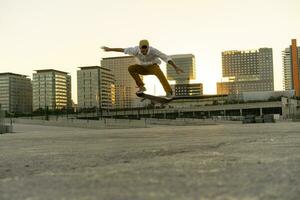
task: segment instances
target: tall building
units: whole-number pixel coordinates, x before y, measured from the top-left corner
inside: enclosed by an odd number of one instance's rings
[[[195,58],[193,54],[180,54],[176,55],[172,55],[170,56],[175,63],[183,69],[184,73],[180,74],[177,74],[173,67],[171,65],[167,64],[167,79],[171,81],[175,81],[177,85],[178,84],[189,84],[190,82],[190,80],[194,80],[196,79],[195,62]]]
[[[32,86],[31,81],[26,75],[22,75],[11,73],[0,73],[0,102],[2,110],[4,110],[13,113],[31,113],[32,111]]]
[[[217,94],[241,94],[242,92],[261,91],[274,91],[273,68],[273,59],[272,48],[261,48],[256,50],[236,51],[228,51],[222,52],[222,74],[224,81],[217,83]]]
[[[118,108],[129,108],[134,106],[134,102],[135,102],[140,98],[135,95],[136,91],[137,91],[136,84],[134,80],[131,76],[128,71],[128,67],[131,65],[136,64],[136,61],[134,57],[130,56],[126,56],[122,57],[113,57],[103,58],[101,61],[101,65],[102,67],[110,69],[115,79],[115,107]]]
[[[203,94],[203,84],[201,83],[195,83],[191,84],[190,81],[196,79],[196,77],[195,56],[192,54],[179,54],[175,55],[170,56],[175,63],[181,68],[183,69],[184,73],[178,74],[176,72],[172,66],[168,64],[167,65],[167,79],[171,81],[175,81],[175,85],[172,85],[174,92],[175,96],[198,96]]]
[[[173,85],[173,89],[175,92],[175,96],[198,96],[203,95],[203,84],[201,83],[191,83],[187,84],[177,84]]]
[[[292,43],[289,48],[287,48],[283,51],[282,52],[283,72],[283,77],[284,75],[283,81],[285,91],[286,90],[295,90],[295,94],[296,96],[300,96],[299,76],[300,58],[300,47],[297,47],[296,39],[292,39]]]
[[[71,108],[72,107],[71,92],[71,76],[66,72],[56,70],[52,69],[46,69],[44,70],[36,70],[36,73],[33,74],[33,110],[36,110],[40,108],[45,109],[47,108],[51,110]]]
[[[78,108],[93,108],[93,107],[106,109],[113,108],[115,104],[115,87],[114,83],[115,83],[114,77],[110,69],[98,66],[88,66],[84,67],[78,67],[81,69],[77,71],[77,80],[78,102]]]

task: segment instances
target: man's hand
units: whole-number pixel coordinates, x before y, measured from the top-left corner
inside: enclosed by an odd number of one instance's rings
[[[177,67],[175,69],[177,74],[180,74],[185,72],[181,69],[182,68]]]
[[[124,53],[124,49],[122,48],[111,48],[104,46],[102,46],[101,49],[102,49],[107,52],[107,51],[111,51]]]
[[[110,48],[105,46],[102,46],[101,49],[103,49],[105,51],[110,51]]]
[[[177,74],[180,74],[185,72],[172,61],[174,60],[169,60],[168,63],[169,64],[174,68]]]

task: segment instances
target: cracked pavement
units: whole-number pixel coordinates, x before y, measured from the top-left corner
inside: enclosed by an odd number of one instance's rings
[[[253,200],[258,199],[300,199],[300,123],[287,122],[270,124],[232,124],[197,126],[154,126],[147,128],[102,130],[15,124],[14,129],[17,133],[0,135],[0,200],[7,200],[67,199],[89,200],[99,199],[112,200],[139,199],[186,199],[197,200],[214,199],[218,200],[237,199]]]

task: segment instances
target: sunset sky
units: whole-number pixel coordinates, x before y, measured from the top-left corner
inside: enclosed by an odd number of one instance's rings
[[[282,90],[282,68],[281,51],[290,45],[292,37],[297,39],[300,47],[300,0],[187,0],[183,1],[169,0],[21,0],[0,0],[0,72],[10,72],[28,75],[31,77],[34,70],[51,68],[68,72],[72,75],[72,87],[73,99],[77,103],[76,80],[76,72],[79,66],[99,65],[102,57],[121,56],[121,53],[110,53],[101,51],[100,46],[119,47],[135,46],[140,39],[148,39],[151,45],[168,54],[180,54],[191,53],[196,56],[197,82],[204,83],[204,93],[216,93],[216,82],[221,80],[221,52],[227,50],[238,50],[255,49],[263,47],[273,48],[275,90]],[[162,90],[156,81],[158,93]],[[146,78],[146,87],[151,79]],[[149,88],[150,93],[153,88]]]

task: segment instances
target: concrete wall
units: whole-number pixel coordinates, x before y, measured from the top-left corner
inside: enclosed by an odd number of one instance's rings
[[[12,133],[13,131],[13,127],[10,125],[0,125],[0,134],[8,133]]]
[[[158,125],[164,125],[181,126],[200,125],[208,125],[227,124],[240,124],[243,122],[241,121],[232,121],[221,119],[216,119],[218,118],[212,119],[205,119],[187,118],[169,119],[164,119],[148,118],[147,120],[146,118],[147,124]]]
[[[167,125],[178,126],[201,125],[214,125],[227,123],[231,123],[235,124],[237,123],[241,124],[241,121],[231,121],[224,119],[219,118],[211,119],[193,119],[189,118],[167,119],[160,119],[150,118],[138,120],[116,119],[91,120],[83,120],[73,119],[65,120],[67,119],[53,120],[48,120],[50,121],[35,119],[29,119],[15,118],[13,119],[6,119],[7,123],[12,123],[28,124],[39,125],[52,126],[71,127],[86,128],[97,129],[121,128],[143,128],[148,126],[146,125]]]
[[[146,121],[144,120],[132,120],[114,119],[92,120],[88,120],[68,119],[49,120],[49,121],[46,120],[30,119],[14,118],[12,121],[13,123],[30,124],[38,125],[53,126],[71,127],[86,128],[98,129],[111,128],[142,128],[146,127]],[[11,119],[7,119],[8,123]]]
[[[282,98],[282,114],[284,118],[294,118],[299,116],[300,114],[300,109],[299,104],[300,106],[300,101],[295,99]]]
[[[262,101],[266,101],[271,98],[277,98],[283,96],[288,98],[292,98],[294,95],[294,91],[292,90],[288,91],[267,91],[249,92],[244,92],[242,93],[242,97],[244,101],[258,101],[258,100]]]

